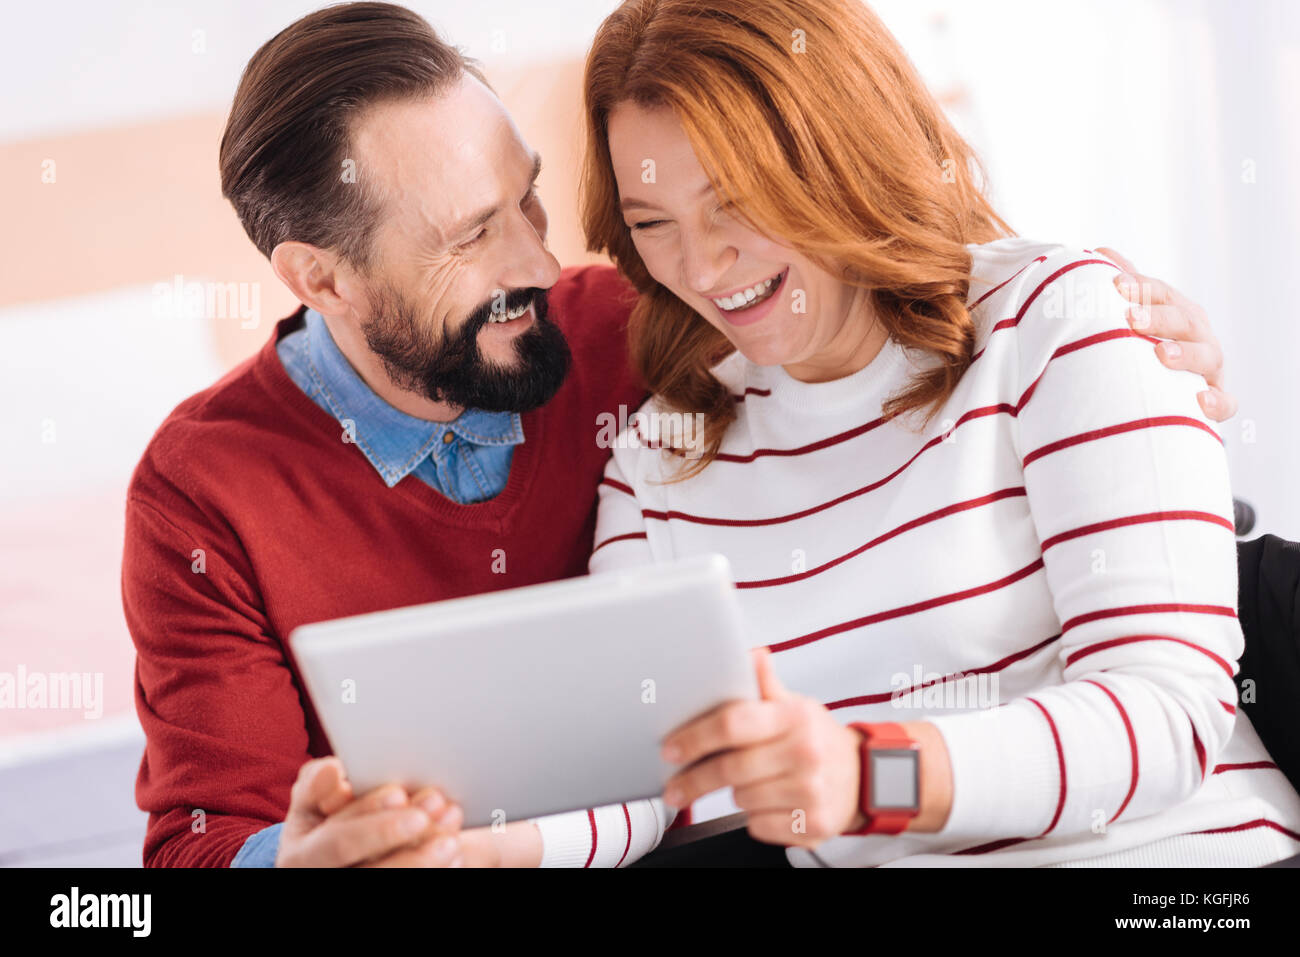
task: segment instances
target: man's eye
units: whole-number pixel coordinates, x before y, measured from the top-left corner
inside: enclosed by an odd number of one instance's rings
[[[482,228],[475,236],[465,242],[460,244],[457,248],[462,250],[466,250],[478,245],[487,233],[487,228]]]
[[[630,227],[634,230],[643,230],[655,227],[660,225],[667,221],[661,220],[652,220],[635,223]]]

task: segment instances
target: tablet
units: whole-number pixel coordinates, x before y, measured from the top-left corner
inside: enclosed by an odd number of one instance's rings
[[[357,794],[392,781],[413,789],[433,784],[463,807],[468,828],[660,795],[675,767],[660,760],[659,747],[667,733],[727,701],[757,698],[756,680],[728,562],[720,555],[703,556],[298,627],[288,639],[320,721]]]

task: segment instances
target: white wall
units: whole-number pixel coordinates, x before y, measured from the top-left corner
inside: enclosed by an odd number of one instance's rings
[[[66,0],[9,5],[0,37],[0,141],[198,111],[228,107],[243,66],[261,44],[301,15],[326,5],[324,0]],[[404,3],[428,19],[443,35],[489,65],[506,59],[531,60],[584,53],[602,18],[617,5],[613,0],[426,0]]]
[[[998,206],[1021,234],[1087,245],[1114,244],[1146,270],[1168,279],[1206,307],[1228,354],[1229,385],[1242,401],[1239,417],[1224,428],[1237,493],[1259,507],[1261,528],[1300,539],[1300,505],[1289,486],[1300,473],[1300,444],[1295,443],[1300,377],[1292,370],[1300,350],[1300,323],[1292,316],[1288,284],[1300,255],[1300,129],[1293,100],[1300,92],[1300,4],[1291,0],[880,0],[874,4],[939,90],[966,89],[967,99],[953,111],[987,161]],[[102,3],[89,1],[14,5],[0,34],[0,140],[226,106],[243,64],[261,42],[317,3],[313,0],[258,0]],[[580,54],[614,0],[485,0],[464,4],[447,1],[411,4],[485,63]],[[202,31],[203,53],[192,52],[196,31]],[[1246,163],[1253,164],[1254,182],[1242,182]],[[935,12],[944,13],[947,27],[936,28]]]

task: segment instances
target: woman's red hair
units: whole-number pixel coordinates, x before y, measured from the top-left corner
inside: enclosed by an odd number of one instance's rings
[[[628,0],[603,22],[587,59],[584,84],[588,135],[581,213],[590,249],[607,253],[641,294],[629,320],[630,354],[648,387],[676,411],[705,413],[703,450],[677,478],[692,476],[711,461],[735,412],[733,398],[708,370],[735,348],[715,328],[650,276],[621,217],[606,125],[612,108],[623,102],[674,109],[721,200],[734,203],[758,230],[799,250],[822,268],[870,291],[873,309],[895,341],[938,358],[885,407],[889,416],[922,409],[928,417],[951,393],[972,359],[975,337],[966,302],[971,261],[965,244],[987,242],[1012,232],[985,200],[975,154],[952,127],[891,34],[868,7],[854,0]]]

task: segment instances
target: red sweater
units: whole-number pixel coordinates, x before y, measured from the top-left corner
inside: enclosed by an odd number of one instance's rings
[[[127,498],[122,590],[126,619],[137,649],[136,700],[147,743],[136,786],[137,803],[150,814],[144,849],[145,866],[227,866],[250,834],[283,819],[300,765],[331,750],[307,697],[285,639],[297,625],[583,574],[591,548],[597,487],[609,451],[597,445],[599,414],[638,407],[646,395],[628,368],[624,333],[632,292],[609,266],[566,270],[550,295],[551,317],[563,329],[574,355],[569,377],[548,405],[522,416],[525,439],[514,455],[506,489],[488,503],[455,505],[412,475],[389,489],[357,446],[343,442],[341,425],[305,395],[283,370],[274,343],[302,323],[302,310],[281,322],[260,353],[176,408],[157,431],[134,474]]]

